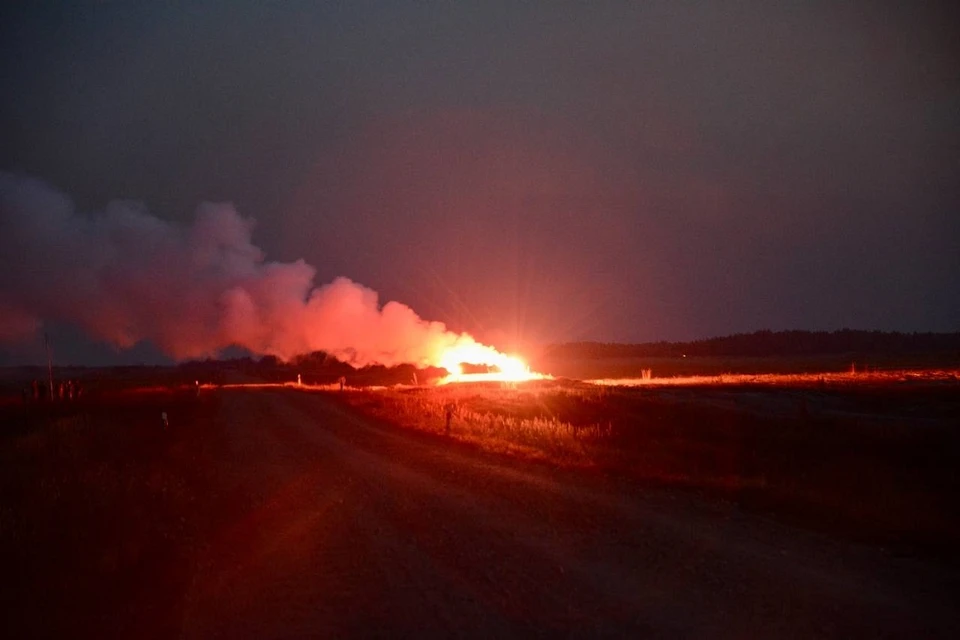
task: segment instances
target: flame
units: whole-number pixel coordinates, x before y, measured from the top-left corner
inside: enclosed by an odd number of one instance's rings
[[[482,381],[515,382],[543,379],[548,377],[543,374],[532,372],[527,364],[519,357],[505,354],[485,345],[471,341],[456,344],[445,349],[438,358],[438,365],[448,371],[449,375],[439,381],[439,385],[455,382],[477,382]],[[480,365],[491,367],[492,371],[481,373],[464,373],[462,364]]]

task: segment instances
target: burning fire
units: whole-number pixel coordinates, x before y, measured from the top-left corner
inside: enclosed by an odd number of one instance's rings
[[[439,358],[438,365],[448,371],[449,375],[439,381],[439,385],[455,382],[478,382],[482,381],[515,382],[543,379],[548,377],[543,374],[532,372],[527,364],[519,357],[506,355],[491,347],[474,342],[459,344],[446,348]],[[464,364],[485,366],[490,368],[488,372],[476,373],[464,373]]]

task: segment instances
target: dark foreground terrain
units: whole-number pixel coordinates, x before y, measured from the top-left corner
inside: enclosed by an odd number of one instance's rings
[[[879,546],[860,545],[779,524],[722,501],[707,502],[684,493],[642,488],[633,482],[496,457],[426,434],[402,430],[360,416],[334,396],[285,390],[187,392],[129,393],[27,416],[8,407],[0,447],[0,560],[3,571],[1,633],[4,637],[300,637],[457,635],[495,637],[541,634],[650,637],[960,637],[960,575],[955,564],[928,557],[904,557]],[[164,430],[160,412],[167,412],[170,425]]]

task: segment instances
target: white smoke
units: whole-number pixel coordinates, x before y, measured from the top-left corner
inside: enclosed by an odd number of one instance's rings
[[[124,348],[148,340],[177,360],[213,356],[231,344],[285,359],[313,351],[325,351],[355,365],[437,364],[444,349],[455,344],[473,343],[471,336],[449,332],[442,323],[424,321],[410,308],[396,301],[380,306],[377,293],[344,277],[319,287],[314,285],[315,269],[301,260],[291,263],[266,262],[262,251],[251,243],[252,220],[241,217],[230,204],[202,204],[191,227],[185,227],[151,216],[140,203],[112,202],[103,213],[82,216],[64,194],[36,179],[0,172],[0,342],[12,342],[32,336],[46,320],[76,324],[92,337]]]

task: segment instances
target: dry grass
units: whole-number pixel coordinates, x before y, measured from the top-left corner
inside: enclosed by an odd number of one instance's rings
[[[955,470],[960,464],[960,395],[954,372],[915,373],[728,376],[698,385],[691,379],[674,385],[652,377],[631,388],[568,382],[541,382],[516,385],[453,385],[436,388],[399,388],[349,391],[340,397],[358,410],[404,428],[445,436],[448,408],[450,412],[449,438],[490,451],[572,467],[591,468],[649,483],[693,489],[820,528],[843,529],[873,540],[941,545],[960,534],[960,511],[953,496],[960,488]]]
[[[934,370],[956,370],[960,364],[960,354],[948,352],[927,354],[845,354],[777,357],[723,357],[719,356],[663,357],[553,358],[534,359],[530,364],[534,370],[565,378],[586,379],[644,378],[644,370],[650,370],[656,378],[681,378],[699,376],[710,378],[722,375],[793,374],[809,374],[818,375],[823,372],[840,374],[901,371],[915,373]]]
[[[145,391],[92,398],[73,403],[3,407],[0,411],[0,512],[0,564],[17,580],[6,610],[11,628],[30,629],[33,634],[55,637],[75,635],[65,621],[86,620],[99,637],[142,637],[145,627],[136,632],[128,626],[154,620],[155,611],[175,610],[190,572],[190,559],[219,504],[210,509],[206,496],[212,481],[212,449],[217,446],[215,424],[218,408],[215,399],[187,393]],[[102,602],[123,603],[112,617],[90,619],[91,612],[102,612]],[[150,634],[173,635],[173,630],[151,626]],[[170,426],[164,430],[160,412],[168,413]],[[57,615],[50,616],[50,603],[58,603]]]
[[[723,373],[716,375],[693,375],[653,378],[650,369],[643,369],[641,378],[606,378],[590,380],[593,384],[608,386],[636,386],[649,385],[672,386],[740,385],[803,386],[817,385],[884,384],[907,382],[955,382],[960,380],[960,369],[912,370],[897,369],[891,370],[863,370],[857,371],[855,367],[845,372],[822,372],[781,374]]]
[[[565,465],[592,466],[597,446],[611,435],[611,425],[599,422],[587,423],[566,420],[553,409],[558,404],[557,399],[583,397],[582,389],[546,389],[533,385],[490,385],[450,385],[434,388],[354,390],[344,395],[348,403],[378,417],[430,433],[446,435],[455,440],[471,443],[489,451],[504,452],[528,458],[544,459]]]

